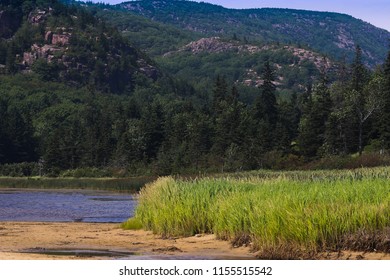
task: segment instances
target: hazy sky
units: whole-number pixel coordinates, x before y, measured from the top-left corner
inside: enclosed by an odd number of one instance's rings
[[[355,17],[371,23],[376,26],[386,29],[390,31],[390,0],[205,0],[202,2],[207,2],[224,6],[230,8],[256,8],[271,7],[286,8],[301,9],[321,11],[326,11],[344,13],[351,15]],[[112,4],[116,4],[127,1],[123,0],[91,0],[94,2],[104,2]]]

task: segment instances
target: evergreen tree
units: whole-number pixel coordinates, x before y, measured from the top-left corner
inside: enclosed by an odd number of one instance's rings
[[[8,73],[10,74],[14,74],[17,72],[16,63],[15,65],[16,59],[16,52],[14,44],[10,43],[7,50],[6,63],[6,68]]]
[[[214,116],[218,116],[222,112],[223,108],[223,102],[226,101],[228,88],[227,90],[227,84],[225,78],[218,75],[215,82],[213,90],[213,96],[212,113]]]
[[[9,141],[10,141],[7,152],[9,155],[8,161],[12,163],[29,162],[33,161],[37,159],[36,152],[36,142],[33,136],[34,131],[30,120],[19,111],[19,108],[9,108],[7,113],[6,122],[6,131]]]
[[[273,128],[276,124],[277,118],[277,104],[275,94],[276,90],[276,86],[274,84],[274,73],[270,65],[269,61],[267,61],[264,66],[262,78],[263,78],[263,83],[260,88],[260,94],[256,101],[255,106],[255,116],[258,120],[262,120]]]
[[[162,105],[158,102],[154,102],[154,103],[146,107],[141,119],[142,123],[142,129],[145,134],[145,140],[146,148],[145,146],[146,156],[148,160],[152,160],[156,158],[159,150],[160,149],[165,137],[165,128],[164,126],[165,122],[165,118],[163,109]]]
[[[301,153],[308,158],[313,158],[319,155],[319,149],[323,146],[325,139],[325,128],[330,112],[332,106],[328,87],[327,86],[327,79],[324,74],[319,84],[314,87],[312,100],[307,103],[305,111],[300,123],[298,141]]]
[[[256,123],[255,127],[256,131],[256,137],[255,146],[254,150],[258,159],[257,163],[259,166],[263,166],[262,158],[265,153],[272,150],[274,146],[274,142],[275,134],[274,134],[278,116],[277,109],[277,105],[275,93],[276,91],[276,87],[273,82],[274,82],[274,73],[268,60],[264,65],[263,74],[262,72],[263,83],[260,88],[260,95],[256,98],[255,102],[254,107],[253,117]]]
[[[223,169],[226,169],[228,162],[231,163],[238,153],[241,142],[241,137],[239,127],[241,120],[241,116],[242,104],[238,101],[239,96],[239,92],[235,86],[233,86],[230,94],[226,98],[220,102],[220,113],[216,116],[215,123],[214,138],[212,151],[215,156],[220,159]],[[233,168],[232,164],[228,164],[230,167],[228,168]]]
[[[380,136],[382,143],[383,141],[384,148],[389,149],[390,149],[390,52],[389,50],[388,54],[384,67],[384,76],[383,101],[383,105],[380,116],[380,123],[379,127],[380,131]]]
[[[135,119],[130,119],[126,121],[126,126],[125,130],[121,135],[118,142],[116,147],[115,158],[115,162],[118,167],[124,168],[128,166],[134,166],[138,165],[143,162],[146,147],[144,130],[143,132],[141,125],[142,125],[141,120]]]
[[[357,147],[352,139],[354,139],[356,125],[355,119],[351,114],[351,109],[348,103],[347,93],[350,89],[350,83],[351,83],[349,75],[350,70],[346,67],[345,56],[339,65],[337,75],[337,79],[331,86],[330,90],[332,101],[332,109],[326,129],[326,140],[325,151],[329,154],[342,154],[346,155],[350,151],[355,150],[355,146]]]
[[[298,107],[297,100],[297,96],[293,95],[290,102],[283,101],[279,104],[278,108],[279,114],[277,125],[276,124],[274,135],[275,135],[274,140],[275,150],[280,151],[286,154],[292,152],[290,151],[292,141],[296,138],[299,124],[300,116],[300,111]]]
[[[357,44],[355,52],[355,57],[352,65],[351,78],[352,76],[351,83],[351,89],[356,91],[360,93],[363,89],[367,79],[367,71],[363,63],[362,58],[362,51],[361,47]]]
[[[188,154],[191,159],[194,166],[196,170],[207,167],[208,156],[210,152],[212,144],[212,121],[209,115],[199,111],[196,111],[188,124],[188,137],[189,141],[188,146]]]
[[[373,114],[376,111],[380,108],[381,104],[381,94],[380,90],[375,89],[371,90],[370,87],[375,87],[375,79],[368,83],[368,72],[363,64],[361,56],[361,50],[359,46],[356,49],[355,59],[352,65],[352,71],[351,88],[348,94],[348,102],[354,117],[357,119],[357,127],[358,131],[357,135],[358,141],[358,151],[360,156],[363,152],[364,142],[364,133],[365,125],[367,121]]]

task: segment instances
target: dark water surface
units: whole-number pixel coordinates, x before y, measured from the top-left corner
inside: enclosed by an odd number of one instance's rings
[[[102,191],[74,190],[37,190],[15,189],[0,189],[0,221],[24,221],[57,222],[69,222],[73,221],[80,222],[90,222],[113,223],[122,222],[132,216],[137,202],[132,194],[127,194]]]

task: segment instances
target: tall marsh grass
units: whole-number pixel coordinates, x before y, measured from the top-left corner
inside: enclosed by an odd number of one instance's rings
[[[389,238],[390,218],[390,169],[381,168],[352,171],[293,172],[276,173],[272,172],[255,172],[234,174],[230,177],[220,178],[205,178],[190,180],[174,179],[170,177],[161,178],[143,188],[139,195],[139,204],[134,218],[139,220],[144,228],[165,236],[187,236],[199,233],[214,233],[219,238],[229,240],[238,245],[249,244],[264,257],[283,258],[296,258],[300,256],[307,256],[318,251],[342,249],[346,236],[364,233],[371,234],[386,231],[385,238]],[[381,250],[389,250],[388,246]]]

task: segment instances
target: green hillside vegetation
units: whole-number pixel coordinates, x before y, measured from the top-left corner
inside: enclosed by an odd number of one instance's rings
[[[159,66],[167,73],[177,78],[187,81],[198,90],[202,91],[213,86],[213,80],[218,75],[224,76],[230,84],[239,81],[235,84],[240,88],[245,100],[254,100],[254,91],[241,85],[245,85],[252,87],[259,83],[259,78],[264,62],[268,59],[283,69],[278,69],[276,75],[283,80],[278,88],[282,96],[288,96],[295,92],[302,92],[305,86],[312,83],[318,78],[320,63],[314,64],[314,60],[303,58],[305,52],[313,52],[307,49],[302,49],[296,46],[296,50],[301,50],[301,55],[293,54],[293,49],[286,50],[285,47],[293,47],[278,44],[250,43],[234,34],[230,37],[222,38],[213,41],[213,38],[202,38],[203,34],[185,29],[169,24],[163,24],[118,8],[104,5],[89,4],[88,9],[122,31],[123,36],[127,38],[136,46],[155,59]],[[188,44],[194,44],[198,39],[205,40],[211,40],[210,45],[217,44],[233,44],[235,48],[231,50],[216,51],[210,50],[199,53],[195,56],[189,51],[180,51]],[[245,52],[239,52],[237,48],[249,48],[247,47],[258,48],[257,53]],[[322,60],[324,55],[315,52],[315,60]],[[251,83],[243,83],[252,79]],[[332,75],[330,70],[328,75]],[[332,67],[336,65],[328,65]]]
[[[136,47],[142,50],[152,57],[156,57],[175,50],[191,41],[201,38],[201,34],[184,30],[168,24],[159,23],[138,15],[132,14],[122,10],[112,9],[106,9],[102,10],[99,6],[93,5],[89,7],[98,17],[103,19],[120,30],[124,37],[128,38]]]
[[[292,55],[292,51],[284,48],[294,48],[300,52],[314,52],[318,61],[325,57],[332,59],[327,74],[329,80],[334,81],[334,71],[340,61],[352,61],[357,43],[362,49],[363,63],[373,68],[385,58],[389,33],[347,15],[282,9],[267,9],[233,10],[210,4],[187,1],[134,1],[114,6],[87,4],[90,9],[122,31],[123,35],[154,58],[165,72],[190,83],[200,92],[212,87],[213,80],[218,75],[222,75],[231,83],[235,83],[240,90],[243,102],[249,103],[255,99],[255,91],[242,85],[255,86],[259,84],[262,66],[267,58],[271,60],[276,71],[277,94],[284,98],[294,93],[302,94],[307,86],[318,80],[321,64],[310,59],[302,59],[301,54]],[[211,39],[217,35],[221,41],[243,47],[248,46],[258,47],[262,50],[254,54],[239,52],[235,50],[221,52],[213,50],[196,53],[195,57],[191,51],[179,51],[186,48],[187,44],[195,42],[201,38]],[[274,51],[261,49],[267,46]]]
[[[146,76],[153,79],[157,79],[159,75],[158,69],[153,66],[151,60],[135,48],[115,29],[110,27],[85,10],[72,5],[68,6],[56,1],[13,1],[8,4],[2,2],[0,9],[4,15],[16,16],[16,25],[9,21],[7,16],[2,17],[2,25],[11,24],[13,29],[3,36],[0,41],[0,63],[7,74],[32,71],[40,75],[42,79],[49,81],[58,81],[79,86],[88,85],[102,91],[121,93],[131,92],[137,86],[138,80]]]
[[[341,63],[335,67],[326,67],[321,55],[298,46],[278,44],[256,44],[228,38],[214,39],[210,47],[222,48],[222,51],[195,51],[198,41],[169,52],[163,57],[155,56],[161,67],[138,49],[118,31],[101,18],[96,18],[94,14],[103,12],[95,7],[69,4],[65,6],[57,1],[26,1],[4,2],[0,6],[2,29],[0,55],[0,176],[67,176],[71,174],[90,174],[94,176],[163,175],[171,174],[266,169],[329,168],[345,168],[388,164],[390,143],[390,57],[373,71],[364,64],[364,51],[358,45],[355,49],[352,64]],[[257,87],[249,87],[244,84],[252,68],[253,81],[258,81]],[[188,39],[186,30],[177,44]],[[219,7],[204,5],[214,9],[227,11]],[[146,26],[149,21],[145,19],[139,26]],[[148,42],[155,36],[155,32],[144,41]],[[249,54],[248,48],[260,50]],[[21,15],[11,20],[14,12]],[[175,29],[168,29],[167,34],[171,34]]]
[[[279,42],[283,44],[300,44],[311,48],[327,55],[334,59],[341,59],[346,55],[351,62],[356,44],[362,47],[364,55],[364,61],[372,67],[382,62],[385,57],[390,33],[347,15],[334,13],[319,12],[283,9],[247,9],[241,10],[227,9],[220,6],[190,1],[159,1],[143,0],[122,3],[116,6],[134,14],[138,14],[158,22],[173,25],[181,29],[193,31],[204,34],[204,37],[221,36],[228,38],[235,36],[242,40],[247,40],[251,42],[270,43]]]
[[[319,79],[321,69],[326,69],[329,79],[334,79],[337,64],[332,62],[320,55],[307,50],[291,46],[265,45],[258,46],[231,40],[225,40],[218,38],[206,38],[193,42],[177,51],[168,53],[161,57],[156,59],[162,69],[178,78],[184,79],[192,83],[195,88],[203,91],[208,87],[212,86],[214,77],[219,75],[225,77],[228,83],[236,85],[244,95],[252,96],[252,102],[257,91],[245,87],[259,87],[262,82],[261,74],[263,71],[265,61],[272,61],[273,67],[275,74],[275,83],[277,86],[277,93],[285,98],[290,96],[294,93],[303,93],[307,85],[312,84]]]

